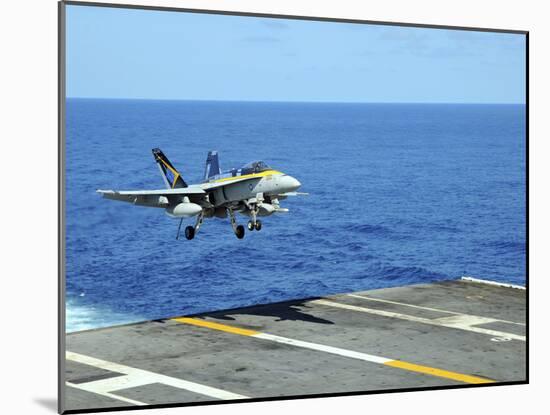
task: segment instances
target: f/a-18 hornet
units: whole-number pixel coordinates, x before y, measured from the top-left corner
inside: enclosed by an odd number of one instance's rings
[[[251,217],[247,225],[249,230],[260,230],[263,226],[258,216],[268,216],[274,213],[289,212],[280,206],[280,201],[290,196],[305,195],[296,191],[302,184],[294,177],[273,169],[262,161],[255,161],[247,164],[240,168],[222,172],[217,151],[210,151],[207,157],[204,178],[201,183],[188,185],[181,175],[159,148],[155,148],[152,151],[167,188],[159,190],[141,190],[129,191],[97,190],[104,198],[127,202],[140,206],[163,208],[168,216],[180,219],[176,239],[179,239],[183,219],[196,216],[195,225],[185,227],[185,235],[188,240],[192,240],[202,224],[204,218],[229,218],[233,230],[238,239],[242,239],[246,233],[243,225],[236,225],[235,212]]]

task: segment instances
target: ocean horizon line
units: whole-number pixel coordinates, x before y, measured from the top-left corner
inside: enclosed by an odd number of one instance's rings
[[[286,101],[282,100],[250,100],[218,99],[200,99],[178,98],[162,98],[108,97],[97,97],[67,96],[66,100],[94,100],[117,101],[152,101],[156,102],[160,101],[165,102],[202,102],[206,103],[210,102],[243,103],[255,103],[308,104],[345,104],[366,105],[371,104],[382,105],[504,105],[520,105],[525,106],[525,102],[463,102],[441,101],[351,101],[318,101],[290,100]]]

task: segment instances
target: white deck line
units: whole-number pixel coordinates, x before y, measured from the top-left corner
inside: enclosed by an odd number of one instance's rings
[[[364,300],[386,303],[418,309],[443,313],[460,316],[467,316],[467,314],[435,308],[421,306],[405,303],[367,296],[363,295],[351,294],[346,294],[347,296]],[[504,323],[516,325],[525,326],[525,323],[522,323],[505,320],[499,319],[493,319],[493,320]],[[476,317],[485,318],[481,316],[474,316]],[[481,322],[477,324],[482,324]]]
[[[118,400],[135,405],[140,406],[148,405],[147,404],[139,401],[130,399],[122,396],[107,392],[103,392],[91,391],[85,386],[68,382],[66,382],[66,385],[70,387],[85,391],[94,393],[114,399]]]
[[[308,342],[265,333],[261,333],[250,336],[251,337],[263,339],[307,349],[319,351],[369,362],[382,364],[394,360],[387,358],[368,354],[340,348],[314,343]]]
[[[460,280],[466,281],[484,284],[495,286],[497,286],[516,289],[524,290],[527,288],[524,286],[516,285],[512,284],[504,283],[488,280],[479,279],[471,277],[466,276],[462,276]]]
[[[396,305],[409,307],[424,310],[437,312],[445,314],[459,315],[463,313],[451,311],[416,305],[378,298],[363,295],[351,294],[346,294],[347,296],[371,301],[382,302]]]
[[[220,389],[156,373],[123,365],[68,351],[66,353],[66,359],[113,372],[121,373],[125,376],[116,376],[111,378],[88,382],[76,385],[73,384],[69,385],[80,389],[106,396],[110,395],[116,399],[120,399],[111,393],[123,389],[155,383],[159,383],[218,399],[224,400],[245,399],[249,397]]]
[[[354,359],[380,364],[391,367],[426,375],[439,377],[465,383],[490,383],[495,382],[490,379],[446,370],[428,366],[421,365],[400,360],[383,357],[341,348],[284,337],[267,333],[253,331],[210,321],[201,320],[193,318],[180,318],[174,320],[181,323],[194,325],[205,328],[227,332],[252,338],[267,340],[288,345],[332,354]]]
[[[494,337],[516,339],[515,340],[525,341],[525,336],[473,326],[476,324],[483,324],[501,321],[496,319],[469,315],[461,315],[446,317],[435,319],[429,319],[393,312],[357,306],[329,301],[323,299],[310,301],[309,303],[361,312],[368,313],[385,317],[393,318],[431,325],[457,329],[483,334],[489,335]]]

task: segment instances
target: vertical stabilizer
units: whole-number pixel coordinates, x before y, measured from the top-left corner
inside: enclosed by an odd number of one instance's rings
[[[167,188],[184,188],[188,186],[180,174],[164,154],[159,148],[154,148],[152,152],[161,172],[163,179]]]
[[[221,170],[217,151],[209,151],[206,162],[204,180],[207,181],[210,177],[221,174]]]

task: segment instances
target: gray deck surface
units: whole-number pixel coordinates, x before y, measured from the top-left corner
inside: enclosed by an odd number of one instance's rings
[[[459,280],[343,294],[303,301],[295,301],[209,313],[181,321],[168,319],[67,334],[66,389],[65,410],[219,400],[249,397],[253,398],[469,384],[479,381],[493,382],[524,381],[526,377],[526,291]],[[280,337],[257,337],[260,332]],[[219,325],[200,326],[205,321]]]

